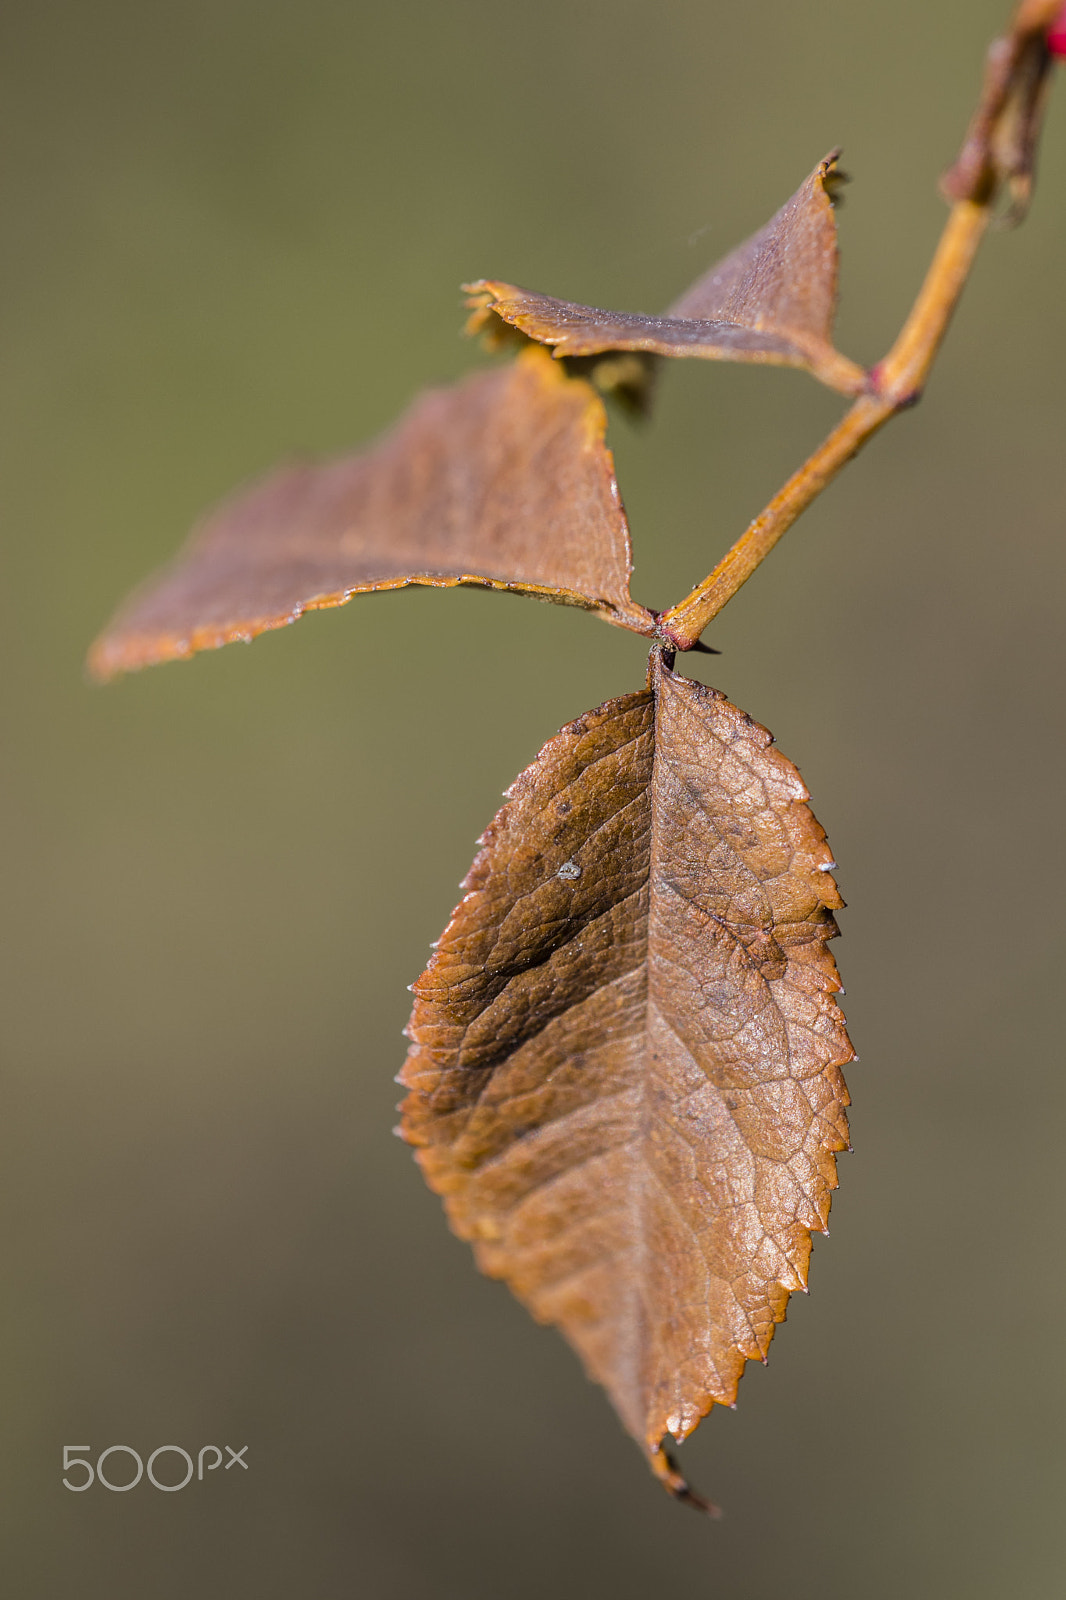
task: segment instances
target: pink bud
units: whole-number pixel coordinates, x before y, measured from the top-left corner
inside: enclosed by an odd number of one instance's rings
[[[1050,51],[1055,55],[1066,58],[1066,5],[1064,5],[1053,22],[1047,35],[1047,41]]]

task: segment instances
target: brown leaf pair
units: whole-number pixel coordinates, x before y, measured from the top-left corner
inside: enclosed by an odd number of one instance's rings
[[[796,769],[773,749],[770,735],[717,693],[674,673],[658,643],[646,689],[614,700],[565,727],[518,780],[484,837],[461,902],[415,992],[402,1130],[485,1272],[504,1279],[538,1319],[559,1325],[671,1491],[696,1502],[665,1450],[665,1438],[685,1439],[713,1404],[732,1404],[745,1361],[763,1357],[792,1290],[805,1287],[811,1230],[825,1227],[838,1152],[847,1145],[842,1064],[851,1058],[827,942],[836,932],[832,860]],[[630,598],[630,539],[605,438],[605,409],[590,383],[533,343],[511,365],[423,395],[390,432],[363,454],[320,465],[287,467],[214,513],[174,563],[129,602],[94,647],[89,662],[97,678],[252,636],[368,590],[477,584],[582,607],[645,636],[656,635],[656,616]],[[510,324],[564,356],[627,352],[799,365],[850,393],[865,377],[830,344],[837,271],[829,157],[767,226],[697,283],[665,318],[620,316],[482,283],[476,320]]]
[[[582,607],[641,634],[654,633],[654,616],[629,597],[630,540],[605,439],[606,417],[589,384],[526,353],[516,365],[423,395],[381,442],[355,457],[283,469],[219,508],[194,535],[182,553],[123,608],[91,650],[89,669],[97,679],[238,640],[290,623],[306,611],[343,604],[356,594],[416,585],[481,585]],[[768,224],[699,280],[663,318],[613,314],[485,282],[479,285],[473,327],[509,324],[565,357],[624,351],[800,366],[849,393],[861,388],[866,376],[830,343],[837,288],[837,244],[831,195],[838,178],[835,154],[826,158]]]

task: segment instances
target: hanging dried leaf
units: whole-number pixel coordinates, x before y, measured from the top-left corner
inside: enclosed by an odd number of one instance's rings
[[[684,1439],[714,1404],[730,1405],[746,1360],[763,1358],[791,1291],[805,1286],[812,1228],[824,1229],[836,1176],[834,1153],[847,1147],[843,1065],[853,1056],[834,994],[841,987],[826,942],[838,932],[831,912],[842,905],[829,869],[834,865],[797,770],[772,748],[771,736],[716,692],[656,664],[647,690],[614,700],[565,727],[514,785],[463,885],[466,892],[415,990],[402,1127],[457,1233],[472,1242],[481,1269],[505,1280],[538,1319],[559,1325],[672,1492],[693,1498],[662,1446],[666,1435]]]
[[[840,180],[836,152],[825,159],[767,225],[710,270],[662,316],[610,312],[544,296],[501,282],[483,280],[467,286],[473,313],[467,328],[492,332],[493,320],[512,326],[530,339],[553,346],[558,357],[585,357],[607,351],[649,352],[664,356],[765,363],[803,367],[830,386],[848,394],[861,392],[867,380],[862,368],[836,351],[831,341],[837,290],[838,252],[831,190]]]
[[[606,421],[601,401],[586,381],[569,375],[540,350],[530,348],[512,365],[421,396],[395,427],[365,453],[322,464],[287,467],[224,505],[197,531],[179,557],[128,602],[92,649],[89,668],[97,678],[240,640],[292,622],[307,610],[343,604],[357,593],[422,584],[441,588],[463,584],[511,590],[596,611],[610,621],[644,634],[653,631],[654,621],[629,595],[631,562],[628,530],[604,436]]]

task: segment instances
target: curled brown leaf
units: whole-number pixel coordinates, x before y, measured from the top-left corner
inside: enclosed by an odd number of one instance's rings
[[[612,312],[548,297],[497,281],[483,280],[469,285],[470,331],[488,330],[502,322],[535,341],[553,346],[557,356],[583,358],[605,352],[640,352],[665,356],[789,365],[806,368],[826,384],[848,394],[861,392],[867,380],[862,368],[838,352],[831,342],[837,291],[838,253],[832,195],[840,177],[835,152],[822,161],[767,225],[713,267],[662,316]]]
[[[289,466],[235,497],[210,516],[179,555],[124,606],[90,651],[90,670],[98,678],[250,637],[290,623],[307,610],[344,604],[355,594],[419,584],[437,587],[472,585],[504,589],[592,610],[614,623],[648,635],[655,619],[629,596],[631,560],[628,529],[605,436],[603,404],[586,380],[571,376],[534,347],[509,366],[424,394],[381,440],[361,454],[321,464]]]
[[[732,1404],[746,1360],[764,1357],[791,1292],[806,1285],[811,1229],[824,1229],[836,1180],[835,1152],[848,1147],[842,1067],[853,1055],[834,995],[841,985],[826,942],[836,934],[833,862],[798,771],[772,747],[771,736],[717,692],[667,670],[656,656],[648,689],[613,700],[562,729],[512,787],[463,885],[465,895],[415,987],[402,1128],[459,1236],[471,1241],[481,1269],[504,1280],[539,1320],[559,1325],[671,1491],[694,1499],[663,1447],[667,1435],[684,1440],[714,1404]]]

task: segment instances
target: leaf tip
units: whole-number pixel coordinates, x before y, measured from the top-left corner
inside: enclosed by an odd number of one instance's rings
[[[844,201],[844,186],[851,182],[850,174],[840,168],[838,164],[842,154],[842,147],[838,146],[828,153],[819,166],[817,176],[831,205],[837,209]]]
[[[649,1463],[654,1474],[673,1498],[717,1520],[722,1517],[722,1510],[717,1504],[699,1495],[689,1484],[680,1471],[675,1461],[661,1443],[649,1453]]]

